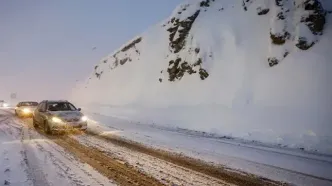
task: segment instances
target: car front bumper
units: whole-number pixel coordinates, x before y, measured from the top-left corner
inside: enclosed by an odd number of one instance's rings
[[[52,123],[51,125],[51,129],[55,131],[61,131],[77,129],[78,130],[87,130],[87,122],[69,122],[65,123]]]
[[[26,112],[20,111],[19,110],[18,114],[23,117],[32,117],[33,115],[33,111]]]

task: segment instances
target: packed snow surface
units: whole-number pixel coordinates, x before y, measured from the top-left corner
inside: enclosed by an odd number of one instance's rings
[[[246,143],[232,139],[222,138],[216,138],[209,136],[205,136],[197,132],[189,131],[178,129],[171,130],[168,128],[155,125],[148,125],[98,114],[92,114],[86,113],[90,118],[89,123],[88,132],[105,136],[120,136],[126,139],[132,140],[153,148],[161,149],[200,159],[215,165],[221,165],[224,167],[231,168],[231,171],[238,170],[280,181],[297,185],[306,186],[311,186],[315,185],[324,186],[328,186],[332,185],[332,156],[322,155],[307,152],[300,149],[289,149],[256,143]],[[120,157],[134,156],[134,152],[126,152]],[[122,150],[115,147],[108,147],[118,154]],[[99,145],[104,143],[99,141],[94,143]],[[152,167],[148,170],[154,170]]]
[[[90,185],[106,185],[115,186],[115,183],[99,173],[89,165],[82,162],[64,149],[34,130],[29,129],[22,120],[15,118],[12,111],[0,109],[0,185],[23,186],[56,186],[60,185],[64,186],[79,185],[83,186]]]
[[[332,77],[332,39],[331,0],[293,0],[285,1],[263,0],[213,0],[200,1],[190,0],[178,6],[169,18],[151,28],[99,62],[86,80],[79,82],[73,92],[72,98],[76,104],[83,106],[86,110],[102,114],[165,127],[187,129],[209,133],[216,136],[224,136],[279,145],[332,154],[332,85],[330,81]]]

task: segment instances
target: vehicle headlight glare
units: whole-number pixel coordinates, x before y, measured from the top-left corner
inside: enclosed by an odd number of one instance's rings
[[[61,123],[62,121],[60,118],[54,117],[53,116],[52,121],[55,123]]]
[[[87,121],[89,119],[85,116],[84,116],[80,119],[83,121]]]
[[[8,107],[9,105],[10,104],[4,103],[3,102],[3,107]]]
[[[24,108],[23,111],[25,114],[30,113],[32,111],[30,109],[26,108]]]

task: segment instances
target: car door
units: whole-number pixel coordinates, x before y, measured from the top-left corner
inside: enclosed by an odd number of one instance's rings
[[[43,119],[42,113],[44,112],[46,105],[46,103],[45,102],[41,102],[37,107],[37,108],[34,113],[36,115],[34,116],[36,121],[38,122],[36,123],[42,124],[44,120]]]
[[[20,110],[21,102],[19,102],[16,106],[15,110],[17,114]]]
[[[42,104],[40,111],[39,109],[40,123],[42,123],[42,125],[47,118],[47,102],[44,102],[43,105]]]

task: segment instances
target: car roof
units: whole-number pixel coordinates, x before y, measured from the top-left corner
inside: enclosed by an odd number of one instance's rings
[[[21,103],[39,103],[36,101],[20,101],[22,102],[18,102]]]
[[[66,100],[45,100],[42,102],[69,102]]]

